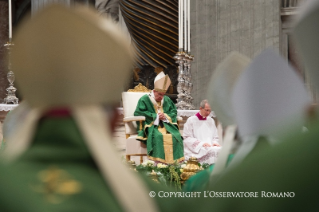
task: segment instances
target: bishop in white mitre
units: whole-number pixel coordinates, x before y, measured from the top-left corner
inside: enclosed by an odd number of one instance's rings
[[[207,100],[203,100],[200,104],[200,111],[196,115],[189,117],[187,121],[184,125],[183,133],[184,143],[184,154],[186,161],[191,157],[196,157],[201,164],[206,163],[211,164],[215,163],[218,156],[218,153],[220,149],[218,133],[216,125],[214,119],[210,117],[211,109],[209,104]]]

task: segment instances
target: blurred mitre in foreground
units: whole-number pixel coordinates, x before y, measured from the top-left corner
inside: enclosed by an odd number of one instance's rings
[[[234,85],[238,78],[248,65],[250,63],[250,59],[244,55],[237,52],[233,52],[225,58],[217,67],[212,76],[208,87],[207,94],[207,98],[219,121],[221,121],[224,126],[235,124],[233,109],[231,103],[231,97],[233,90]]]
[[[45,107],[86,104],[99,103],[109,104],[120,100],[121,93],[128,74],[132,66],[133,55],[127,40],[117,27],[111,20],[101,18],[95,11],[85,7],[80,7],[72,10],[60,5],[51,5],[35,15],[31,20],[25,21],[22,26],[18,29],[14,40],[15,46],[12,51],[12,67],[15,72],[22,95],[26,98],[31,106],[38,106]]]
[[[309,0],[304,3],[304,7],[301,9],[299,18],[297,19],[293,33],[296,43],[297,47],[300,52],[305,66],[306,72],[310,75],[309,79],[315,87],[318,92],[319,90],[319,62],[318,58],[319,52],[319,30],[318,26],[319,20],[319,0]]]

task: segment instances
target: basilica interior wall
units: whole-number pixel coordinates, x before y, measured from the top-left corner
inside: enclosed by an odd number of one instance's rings
[[[281,31],[280,20],[280,0],[191,0],[191,53],[195,58],[192,64],[193,89],[192,94],[194,98],[194,104],[197,108],[199,103],[205,96],[205,91],[211,75],[218,64],[232,51],[238,51],[252,58],[265,48],[270,46],[280,51],[280,35]],[[32,0],[32,12],[42,6],[44,1],[59,1],[57,0]],[[6,74],[5,66],[2,59],[0,64],[4,68],[0,70],[0,80],[6,81],[5,72]],[[8,83],[1,83],[0,94],[0,102],[5,96],[5,89]],[[0,0],[3,5],[2,9],[6,11],[7,2]],[[70,5],[71,0],[60,0]],[[4,49],[0,47],[1,53]],[[7,16],[7,12],[2,14]]]
[[[255,56],[267,47],[272,47],[280,52],[280,33],[281,29],[280,10],[280,0],[197,0],[191,1],[191,52],[195,58],[192,64],[192,74],[194,87],[192,94],[194,98],[194,104],[197,108],[199,103],[205,96],[207,85],[214,70],[219,63],[232,51],[237,51],[251,58]]]

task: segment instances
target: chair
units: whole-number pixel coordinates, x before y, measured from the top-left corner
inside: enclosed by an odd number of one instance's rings
[[[137,135],[136,124],[137,120],[141,122],[146,120],[144,116],[134,116],[134,112],[136,108],[138,102],[140,98],[144,95],[149,93],[150,91],[144,86],[140,83],[133,89],[128,90],[128,92],[123,92],[122,94],[123,108],[124,116],[123,120],[125,128],[126,140],[126,159],[128,162],[131,158],[131,156],[140,156],[140,163],[144,162],[143,161],[143,156],[147,156],[147,149],[145,144],[137,140],[136,139]]]

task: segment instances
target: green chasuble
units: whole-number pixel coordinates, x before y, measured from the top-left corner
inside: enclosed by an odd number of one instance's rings
[[[69,117],[51,117],[40,120],[37,130],[33,138],[31,145],[25,153],[16,161],[9,165],[9,169],[16,171],[23,170],[23,178],[30,191],[36,196],[38,201],[45,205],[44,211],[121,211],[123,210],[110,188],[101,175],[87,147],[79,129],[73,118]]]
[[[206,189],[216,192],[246,192],[250,192],[250,197],[212,198],[206,203],[213,206],[215,211],[310,211],[318,211],[319,207],[318,198],[319,185],[318,181],[319,171],[319,153],[319,119],[317,122],[310,127],[308,132],[303,133],[289,132],[290,134],[284,141],[273,147],[268,147],[254,155],[250,157],[238,166],[222,177],[215,186]]]
[[[177,125],[177,111],[176,107],[169,97],[165,96],[164,97],[160,106],[156,103],[154,99],[152,103],[150,95],[143,95],[140,99],[137,105],[136,109],[134,113],[135,116],[145,116],[146,119],[141,126],[139,122],[137,123],[138,135],[137,139],[146,144],[147,146],[148,157],[152,160],[158,161],[170,164],[177,160],[178,162],[184,160],[183,141]],[[157,116],[157,112],[163,112],[170,123],[160,121],[164,125],[161,128],[161,124],[157,125],[154,125],[154,122]]]
[[[85,212],[124,211],[123,207],[115,195],[111,185],[103,178],[96,164],[76,123],[72,117],[55,117],[53,118],[45,118],[40,121],[30,147],[15,161],[11,164],[7,165],[3,171],[0,169],[1,188],[0,211],[10,211],[55,212],[68,211]],[[142,175],[141,176],[148,189],[146,190],[147,194],[151,192],[155,194],[154,198],[157,204],[159,211],[187,211],[187,208],[194,212],[197,207],[197,198],[182,198],[175,195],[167,196],[167,194],[171,194],[172,190],[165,186],[155,183]],[[143,202],[136,202],[136,204],[143,204]]]
[[[26,212],[44,212],[44,204],[36,199],[38,198],[34,194],[30,189],[30,184],[26,183],[24,177],[25,169],[17,170],[11,170],[1,165],[0,168],[0,212],[17,212],[21,211]]]

